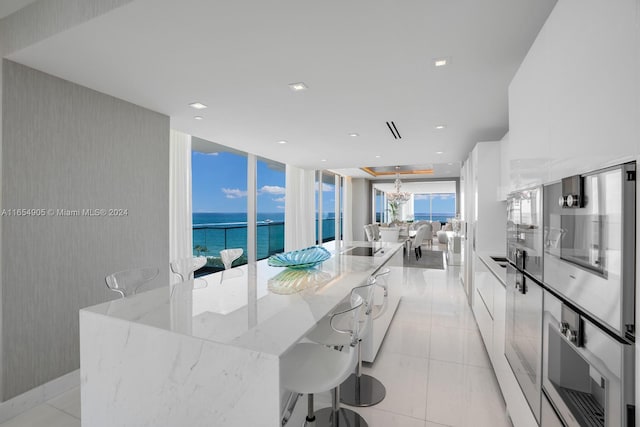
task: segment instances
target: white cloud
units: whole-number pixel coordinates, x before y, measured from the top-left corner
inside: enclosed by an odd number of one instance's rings
[[[265,194],[284,195],[286,191],[284,187],[276,186],[272,186],[266,185],[261,188],[258,191],[259,194]]]
[[[429,199],[429,195],[427,194],[415,194],[414,196],[414,200],[427,200]]]
[[[235,189],[221,188],[222,192],[226,194],[226,198],[233,199],[237,198],[246,197],[247,195],[247,191],[243,191],[239,189]]]
[[[281,209],[283,209],[284,211],[285,207],[283,206],[280,205],[276,206],[276,208]]]
[[[322,185],[322,190],[323,192],[334,191],[334,186],[328,184],[323,182]],[[316,190],[317,190],[319,186],[317,182],[316,185]]]
[[[219,152],[196,152],[196,155],[200,155],[215,156],[219,155]]]
[[[442,194],[441,196],[440,194],[440,199],[445,200],[453,199],[454,197],[454,195],[452,194]]]
[[[275,202],[285,202],[285,197],[281,197],[279,198],[271,199]]]

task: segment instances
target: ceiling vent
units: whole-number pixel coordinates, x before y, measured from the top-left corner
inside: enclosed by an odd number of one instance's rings
[[[388,127],[394,138],[395,140],[400,139],[402,138],[394,122],[392,121],[387,121],[386,123]]]

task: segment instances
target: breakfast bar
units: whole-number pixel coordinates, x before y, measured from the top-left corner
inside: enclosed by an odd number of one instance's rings
[[[287,393],[280,385],[280,358],[350,294],[352,288],[365,283],[370,276],[383,267],[390,268],[386,294],[376,293],[377,305],[384,297],[385,313],[376,319],[363,340],[363,360],[373,362],[400,300],[404,278],[401,244],[378,242],[343,242],[332,251],[331,258],[312,269],[300,270],[272,267],[265,260],[94,306],[80,311],[81,389],[82,423],[87,426],[171,426],[178,425],[201,426],[221,425],[230,426],[279,426]]]

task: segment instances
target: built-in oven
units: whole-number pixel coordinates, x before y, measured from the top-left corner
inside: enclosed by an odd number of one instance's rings
[[[636,163],[632,162],[568,178],[544,188],[544,283],[619,337],[631,340],[635,339],[635,183]]]
[[[507,258],[518,269],[527,273],[538,281],[542,281],[543,267],[543,261],[542,194],[542,187],[536,187],[508,194],[507,203]]]
[[[517,269],[511,262],[507,267],[505,345],[505,355],[517,381],[537,421],[540,421],[542,371],[542,327],[543,289],[538,282],[525,273]]]
[[[543,365],[543,385],[544,393],[564,424],[569,427],[579,426],[598,427],[627,427],[634,426],[634,360],[633,344],[617,338],[601,329],[568,303],[545,289],[544,294],[544,303],[543,344],[544,348]],[[542,412],[541,427],[557,425],[556,413],[548,409]]]
[[[542,370],[542,325],[543,291],[541,284],[543,269],[542,187],[538,187],[512,193],[507,197],[507,257],[510,263],[507,267],[505,345],[505,355],[529,405],[537,421],[540,422]]]

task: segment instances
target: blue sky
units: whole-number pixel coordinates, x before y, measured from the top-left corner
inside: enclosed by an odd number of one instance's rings
[[[247,170],[247,157],[229,152],[209,153],[192,152],[192,205],[193,212],[246,212]],[[258,212],[265,213],[284,212],[285,170],[272,170],[265,161],[258,160],[257,186],[259,190],[258,198]],[[432,201],[433,213],[455,213],[455,194],[435,194]],[[323,183],[323,213],[333,212],[335,198],[334,185]],[[428,195],[416,195],[414,209],[415,213],[427,213],[429,209]]]
[[[433,198],[431,204],[433,213],[455,213],[455,194],[433,194]],[[425,194],[420,195],[416,194],[414,197],[414,213],[429,213],[429,195]]]
[[[211,153],[192,152],[192,205],[193,212],[246,212],[247,195],[247,157],[227,152]],[[257,183],[259,191],[257,198],[258,211],[267,213],[284,212],[284,203],[285,175],[284,170],[280,171],[270,169],[266,162],[258,160]]]

